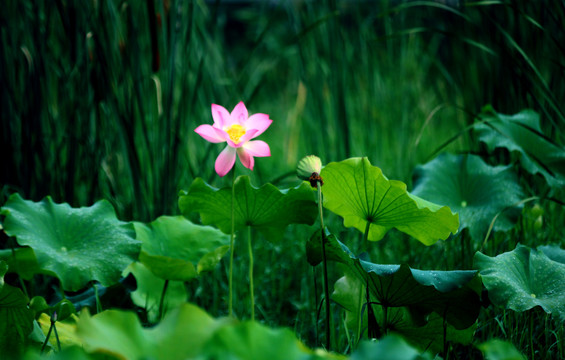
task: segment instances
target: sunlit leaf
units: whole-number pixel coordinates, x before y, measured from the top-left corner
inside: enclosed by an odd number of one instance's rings
[[[496,339],[493,339],[486,342],[477,345],[477,347],[483,354],[486,360],[526,360],[526,357],[519,352],[512,343]]]
[[[57,321],[56,324],[59,341],[62,347],[69,347],[75,345],[82,345],[76,334],[76,323],[78,318],[75,313],[67,319],[63,321]],[[50,316],[44,312],[37,320],[43,332],[46,336],[48,332],[51,325]],[[51,333],[49,342],[53,348],[57,347],[57,340],[53,333]]]
[[[134,304],[142,308],[146,309],[149,322],[154,323],[159,320],[159,306],[165,282],[163,279],[158,277],[140,262],[134,262],[126,269],[125,274],[132,272],[137,282],[137,289],[131,293],[131,298]],[[186,287],[183,282],[170,280],[168,285],[164,300],[164,312],[165,314],[187,301],[189,295]]]
[[[60,280],[64,290],[77,291],[91,281],[96,280],[106,286],[116,283],[119,279],[122,272],[138,255],[141,243],[135,239],[135,233],[132,225],[118,220],[112,207],[107,201],[99,201],[90,207],[72,208],[67,204],[55,204],[49,196],[40,202],[23,200],[18,194],[13,194],[2,208],[2,213],[6,216],[3,224],[7,235],[15,236],[18,243],[33,248],[41,272],[57,276]]]
[[[365,233],[366,225],[370,223],[368,239],[374,241],[381,240],[389,229],[395,228],[410,235],[426,245],[431,245],[440,239],[444,240],[457,231],[459,225],[458,218],[448,207],[433,204],[407,192],[405,184],[399,181],[389,180],[383,175],[381,169],[370,164],[367,158],[351,158],[338,163],[331,163],[322,169],[321,175],[324,180],[323,192],[324,198],[324,207],[342,217],[346,227],[354,227],[360,231]]]
[[[246,321],[242,323],[238,323],[231,326],[224,326],[217,331],[203,349],[203,358],[220,360],[239,359],[270,360],[307,360],[319,358],[329,358],[325,356],[314,357],[314,352],[302,345],[291,330],[287,329],[272,329],[255,322]],[[334,356],[330,358],[337,359],[341,357]]]
[[[27,342],[28,335],[32,332],[34,319],[33,311],[27,306],[29,300],[20,289],[5,283],[0,291],[0,354],[12,354],[15,356],[22,353]]]
[[[565,319],[565,264],[551,260],[540,250],[534,250],[519,244],[513,251],[504,253],[492,258],[479,252],[475,254],[474,265],[479,270],[490,299],[495,305],[521,312],[528,310],[539,305],[546,313],[550,313],[563,320]]]
[[[520,201],[524,196],[515,173],[507,166],[489,166],[480,157],[473,155],[462,155],[442,154],[430,162],[416,168],[413,193],[435,202],[446,204],[460,215],[460,229],[469,228],[472,239],[482,240],[493,219],[498,213],[502,212],[495,223],[494,230],[506,231],[512,228],[520,212],[518,208],[508,209]]]
[[[196,277],[199,272],[212,270],[229,248],[229,237],[218,230],[211,227],[194,224],[182,216],[163,216],[148,224],[134,223],[138,240],[142,241],[140,261],[157,276],[163,279],[170,280],[188,281]],[[201,262],[202,258],[206,259],[203,266]]]
[[[91,353],[102,353],[125,359],[166,359],[170,360],[196,358],[200,353],[203,346],[216,330],[224,322],[212,318],[201,309],[191,304],[185,304],[180,307],[168,313],[160,323],[152,328],[143,328],[134,312],[117,310],[108,310],[96,315],[92,316],[85,312],[81,313],[77,326],[77,335],[81,340],[85,349]]]
[[[496,148],[505,148],[511,152],[516,152],[520,154],[520,164],[531,174],[541,174],[551,187],[560,187],[565,185],[565,149],[552,142],[541,130],[539,114],[532,110],[524,110],[514,115],[505,115],[497,113],[492,107],[486,106],[480,115],[480,119],[486,123],[477,123],[474,128],[480,141],[486,144],[489,151],[493,152]]]
[[[277,240],[281,238],[286,227],[290,224],[313,224],[318,214],[313,192],[310,186],[304,182],[294,188],[280,190],[271,184],[266,184],[259,188],[251,186],[249,176],[239,176],[235,182],[235,200],[234,204],[235,226],[236,231],[250,225],[259,230],[270,240]],[[227,234],[231,233],[232,219],[231,207],[232,191],[231,186],[218,189],[206,184],[202,179],[196,178],[187,192],[182,192],[179,198],[179,206],[184,216],[194,212],[199,212],[203,224],[216,226],[222,231]]]

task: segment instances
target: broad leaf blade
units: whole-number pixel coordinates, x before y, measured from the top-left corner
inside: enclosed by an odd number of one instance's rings
[[[519,212],[519,207],[511,208],[523,198],[523,193],[516,176],[510,167],[504,166],[493,167],[486,164],[480,157],[473,155],[464,156],[460,155],[442,154],[430,162],[416,168],[413,194],[450,206],[450,208],[459,213],[460,219],[460,229],[469,228],[471,237],[476,240],[482,240],[492,220],[500,213],[495,225],[494,230],[505,231],[513,227]]]
[[[72,208],[67,204],[55,204],[49,196],[40,202],[24,201],[18,194],[13,194],[1,210],[6,217],[3,224],[7,234],[16,237],[18,244],[32,247],[42,273],[53,274],[60,279],[64,290],[77,291],[91,281],[96,280],[106,287],[118,281],[122,272],[138,255],[141,243],[135,239],[135,233],[132,225],[118,220],[112,206],[106,201],[99,201],[90,207]]]
[[[137,283],[137,289],[131,293],[131,298],[134,304],[147,310],[148,320],[152,323],[159,321],[159,306],[165,283],[164,279],[158,277],[140,262],[134,262],[125,270],[125,275],[131,272],[135,278]],[[164,300],[164,313],[166,314],[183,303],[186,302],[189,296],[187,289],[183,282],[179,281],[170,281],[168,285]]]
[[[509,151],[519,153],[522,166],[531,174],[540,173],[551,187],[560,187],[565,185],[565,149],[552,142],[541,131],[539,114],[532,110],[524,110],[514,115],[507,115],[499,114],[490,107],[486,107],[480,116],[484,122],[475,124],[474,129],[480,141],[486,144],[491,153],[497,148],[505,148]]]
[[[367,224],[370,224],[368,239],[374,241],[381,240],[389,229],[395,228],[412,236],[426,245],[431,245],[440,239],[444,240],[457,231],[459,224],[457,215],[452,213],[448,207],[432,204],[408,193],[404,183],[386,178],[378,167],[372,166],[366,158],[351,158],[338,163],[330,163],[322,170],[324,203],[324,207],[342,217],[346,227],[356,227],[361,233],[365,231]]]
[[[141,223],[134,223],[138,239],[143,242],[139,260],[157,276],[163,279],[185,281],[195,278],[199,272],[212,270],[221,259],[221,255],[225,254],[230,238],[218,230],[211,227],[194,224],[182,216],[163,216],[146,225]],[[197,267],[203,258],[206,258],[206,266]]]
[[[317,216],[317,209],[312,189],[308,184],[303,182],[299,186],[281,191],[269,183],[259,188],[253,187],[248,176],[239,176],[235,182],[235,200],[234,204],[235,226],[236,231],[251,225],[260,231],[270,240],[277,240],[281,238],[284,230],[289,224],[313,224]],[[199,212],[203,224],[216,226],[222,231],[227,234],[231,233],[231,199],[232,190],[230,186],[220,189],[215,188],[207,184],[201,179],[197,177],[187,192],[181,194],[179,200],[179,206],[184,216],[192,212]]]
[[[501,254],[495,257],[489,257],[479,252],[475,253],[474,262],[475,266],[480,272],[483,282],[489,293],[490,300],[496,305],[519,312],[528,310],[536,306],[540,306],[547,313],[553,314],[565,321],[565,264],[551,260],[540,250],[534,250],[519,244],[513,251]]]

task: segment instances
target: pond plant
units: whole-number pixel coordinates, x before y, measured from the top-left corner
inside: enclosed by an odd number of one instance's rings
[[[563,235],[565,167],[562,127],[565,118],[553,86],[536,66],[540,60],[529,56],[491,14],[485,16],[510,50],[498,53],[446,20],[442,25],[456,27],[451,34],[467,46],[499,60],[522,58],[512,91],[534,84],[526,99],[535,99],[536,111],[525,106],[505,115],[486,104],[476,114],[466,110],[470,120],[444,143],[434,141],[429,159],[394,155],[403,145],[375,144],[370,141],[383,110],[363,100],[350,105],[357,94],[346,94],[347,82],[356,79],[351,91],[372,92],[384,78],[363,58],[345,72],[346,59],[356,53],[334,20],[345,11],[329,0],[326,14],[293,34],[302,72],[293,109],[285,120],[279,111],[261,107],[277,103],[271,90],[263,92],[259,81],[270,78],[262,63],[253,70],[265,75],[234,86],[247,105],[270,113],[251,113],[239,98],[232,111],[210,101],[233,99],[208,82],[207,73],[221,73],[208,60],[224,53],[210,51],[209,19],[226,20],[203,2],[158,2],[148,1],[142,13],[151,15],[146,29],[138,25],[133,2],[88,2],[83,6],[95,9],[103,21],[124,17],[124,26],[107,33],[104,28],[86,32],[73,16],[84,13],[68,2],[55,1],[65,31],[75,26],[86,42],[69,41],[77,68],[35,67],[40,58],[23,41],[19,55],[29,73],[18,80],[36,81],[37,72],[65,74],[69,82],[80,82],[76,74],[87,72],[96,84],[92,94],[94,111],[86,117],[93,124],[108,116],[116,122],[107,133],[119,128],[124,152],[97,159],[107,179],[109,196],[88,195],[88,207],[52,194],[32,195],[14,185],[2,187],[0,214],[0,359],[353,359],[565,359],[565,252]],[[393,37],[433,31],[423,26],[390,34],[393,16],[420,6],[442,11],[474,28],[479,20],[442,2],[407,2],[393,6],[386,2],[380,13],[352,19],[371,34],[373,18],[385,18],[383,41],[394,55]],[[525,14],[529,8],[503,2],[480,1],[464,5],[470,8],[505,7],[523,25],[533,26],[558,44],[554,29]],[[71,121],[66,129],[54,126],[68,108],[52,106],[46,110],[44,132],[62,134],[67,130],[87,144],[95,139]],[[69,146],[63,141],[36,147],[38,159],[50,151],[63,154],[52,166],[72,167],[77,144]],[[450,60],[421,58],[417,66],[439,67],[448,84],[471,79],[451,77]],[[123,80],[121,73],[100,75],[95,63],[124,64],[133,81]],[[206,98],[206,114],[183,122],[183,111]],[[394,180],[380,159],[395,158],[394,173],[410,170],[408,181]],[[417,147],[434,115],[448,105],[433,109],[407,153]],[[151,52],[151,64],[143,64],[127,52],[142,48]],[[275,16],[254,34],[258,53]],[[306,62],[311,51],[331,54],[319,67]],[[22,12],[46,14],[45,3],[25,4]],[[17,104],[2,96],[3,104],[18,119]],[[134,33],[147,29],[151,40],[137,43]],[[413,132],[412,124],[400,120],[392,129]],[[29,135],[13,123],[3,128],[19,136]],[[466,136],[467,147],[448,152],[449,147]],[[358,66],[366,71],[361,79],[346,77]],[[359,113],[371,120],[359,124],[346,114]],[[305,112],[306,95],[314,97],[315,108]],[[10,161],[21,164],[34,159],[16,154]],[[297,26],[304,20],[288,9],[288,15]],[[12,21],[0,15],[3,39],[9,38],[3,24]],[[90,104],[76,102],[78,117]],[[115,46],[120,55],[114,59],[105,46]],[[17,80],[1,72],[10,89]],[[297,118],[320,117],[299,126]],[[388,151],[377,157],[369,145]],[[53,97],[40,81],[33,86]],[[245,56],[247,70],[258,65]],[[184,105],[185,87],[194,87]],[[21,170],[33,183],[33,171]],[[230,75],[214,77],[219,85]],[[35,34],[43,40],[48,27]],[[155,103],[141,101],[150,93]],[[115,192],[125,184],[127,195]],[[432,40],[425,46],[443,48]],[[397,105],[389,111],[409,111]],[[139,76],[150,68],[151,77]],[[190,62],[180,67],[179,57]],[[122,204],[121,196],[134,199]],[[160,63],[162,52],[169,61]],[[129,164],[126,172],[115,170]],[[562,68],[562,60],[551,58]],[[328,36],[320,39],[318,29]]]

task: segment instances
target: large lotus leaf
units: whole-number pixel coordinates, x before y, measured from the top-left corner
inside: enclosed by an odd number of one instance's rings
[[[229,237],[213,227],[194,224],[182,216],[163,216],[146,225],[141,223],[134,223],[138,239],[142,241],[140,260],[147,267],[157,276],[166,280],[188,281],[196,277],[199,272],[212,270],[229,248]],[[207,261],[205,266],[198,266],[202,259],[210,259],[214,261]]]
[[[479,269],[484,284],[488,291],[490,300],[496,305],[519,312],[528,310],[538,305],[547,313],[552,314],[565,321],[565,264],[551,260],[540,250],[534,250],[519,244],[513,251],[504,253],[494,257],[487,256],[479,252],[475,253],[474,262],[475,268]]]
[[[477,347],[483,354],[486,360],[526,360],[527,358],[518,351],[512,343],[496,339],[493,339],[486,342],[477,345]]]
[[[318,214],[313,192],[310,186],[305,182],[294,188],[280,190],[271,184],[266,184],[259,188],[253,187],[248,176],[240,176],[235,181],[235,200],[234,205],[235,231],[250,225],[261,231],[268,239],[273,241],[281,238],[285,228],[290,224],[313,224]],[[187,192],[181,192],[179,199],[179,206],[184,216],[197,211],[205,225],[214,225],[227,234],[231,233],[232,227],[232,187],[218,189],[206,184],[202,179],[196,178]]]
[[[32,331],[34,327],[34,317],[33,313],[27,306],[29,300],[20,289],[5,283],[0,291],[0,354],[11,354],[16,357],[22,354],[28,340],[28,336]]]
[[[268,328],[256,322],[245,321],[231,326],[225,326],[218,330],[208,342],[203,350],[203,358],[221,360],[242,359],[265,360],[304,360],[328,358],[337,359],[345,359],[345,357],[323,353],[316,354],[307,348],[299,341],[291,330],[287,329],[274,329]]]
[[[330,163],[322,170],[321,175],[324,181],[323,189],[324,201],[324,207],[342,217],[346,227],[354,227],[365,233],[366,226],[370,223],[368,239],[374,241],[381,240],[389,229],[395,228],[410,235],[426,245],[431,245],[440,239],[444,240],[457,231],[459,224],[457,214],[453,214],[447,206],[436,205],[408,193],[405,184],[399,181],[388,180],[379,168],[371,165],[367,158],[352,158],[336,163]]]
[[[77,334],[86,350],[91,353],[109,354],[121,359],[154,359],[159,360],[192,359],[199,355],[203,346],[216,330],[223,322],[212,318],[205,312],[196,306],[187,303],[168,313],[160,323],[152,328],[143,328],[135,312],[116,310],[108,310],[91,317],[87,312],[81,313],[77,326]]]
[[[420,352],[411,346],[402,338],[396,335],[390,335],[381,339],[377,342],[371,341],[362,341],[359,346],[352,354],[350,360],[372,360],[376,359],[383,360],[420,360],[433,359],[429,353],[420,354]]]
[[[565,250],[560,248],[558,245],[554,244],[550,245],[548,245],[538,246],[537,249],[543,251],[544,254],[550,259],[554,261],[558,262],[562,264],[565,264]]]
[[[145,309],[148,315],[148,320],[152,323],[159,321],[159,307],[164,286],[165,280],[156,276],[140,262],[134,262],[125,270],[125,275],[130,272],[133,273],[137,283],[137,289],[131,293],[131,298],[134,304]],[[186,287],[182,281],[169,281],[164,300],[164,308],[163,310],[165,314],[187,301],[189,295]]]
[[[539,114],[532,110],[524,110],[514,115],[507,115],[499,114],[490,107],[486,107],[479,118],[484,122],[475,124],[474,129],[480,141],[486,144],[489,151],[493,152],[495,148],[505,148],[509,151],[519,153],[521,157],[520,161],[523,167],[531,174],[539,173],[544,177],[549,185],[553,187],[560,187],[565,185],[565,149],[557,145],[542,133]]]
[[[31,280],[34,275],[41,272],[33,249],[29,247],[18,247],[20,248],[0,250],[0,259],[4,260],[8,264],[9,272],[16,273],[24,279],[27,280]]]
[[[515,173],[507,166],[488,166],[480,157],[473,155],[462,155],[442,154],[430,162],[416,168],[413,194],[423,197],[432,201],[446,204],[459,213],[460,217],[460,229],[469,228],[471,237],[476,240],[480,240],[484,237],[491,222],[498,213],[502,212],[495,223],[494,230],[506,231],[513,227],[517,216],[520,212],[517,207],[512,211],[508,208],[513,206],[523,198],[523,193]]]
[[[77,291],[93,280],[97,280],[104,286],[112,285],[118,281],[122,272],[138,255],[141,243],[135,239],[135,233],[132,225],[118,220],[112,206],[106,201],[99,201],[90,207],[72,208],[67,204],[55,204],[49,196],[40,202],[24,201],[18,194],[13,194],[2,209],[2,214],[6,215],[3,225],[7,234],[16,237],[18,244],[33,247],[40,268],[43,273],[52,274],[59,278],[64,290]]]
[[[412,344],[421,349],[427,349],[437,353],[443,349],[443,339],[445,330],[447,341],[465,344],[470,344],[477,324],[473,324],[467,328],[459,330],[449,324],[445,324],[443,318],[437,314],[430,314],[424,323],[414,318],[408,308],[402,307],[387,308],[387,332],[400,334]],[[359,278],[350,273],[346,272],[345,276],[339,279],[336,283],[332,299],[344,308],[346,316],[346,326],[356,334],[360,331],[364,339],[368,332],[368,319],[369,315],[365,290],[366,286]],[[373,304],[372,308],[374,319],[380,335],[384,335],[384,314],[382,306]],[[359,325],[359,316],[363,317]],[[372,295],[371,302],[376,301]]]
[[[327,259],[345,264],[348,270],[363,282],[368,284],[372,297],[376,303],[389,307],[407,307],[412,311],[412,315],[421,317],[422,321],[427,314],[434,312],[446,318],[447,321],[457,329],[466,329],[476,321],[480,308],[480,300],[481,284],[476,271],[427,271],[412,269],[406,265],[385,265],[375,264],[356,258],[346,246],[337,240],[336,236],[328,235],[326,239],[327,245]],[[320,242],[320,232],[316,232],[309,242]]]

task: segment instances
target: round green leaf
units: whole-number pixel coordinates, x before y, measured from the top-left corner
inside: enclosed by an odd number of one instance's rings
[[[118,220],[112,206],[106,201],[99,201],[90,207],[72,208],[67,204],[55,204],[49,196],[40,202],[25,201],[17,194],[13,194],[2,209],[2,214],[6,215],[4,227],[7,234],[16,237],[18,244],[33,247],[41,272],[58,276],[64,290],[77,291],[95,279],[105,286],[112,285],[118,281],[122,272],[138,255],[141,243],[135,239],[135,233],[132,225]]]
[[[345,359],[345,357],[319,352],[315,354],[298,340],[293,332],[288,329],[272,329],[260,324],[256,322],[247,321],[244,322],[222,327],[215,332],[204,348],[202,354],[205,359],[229,360],[234,359],[271,360],[292,360],[333,359]]]
[[[519,312],[528,310],[536,306],[540,306],[547,313],[553,314],[565,321],[565,264],[551,260],[540,250],[533,250],[525,246],[519,245],[513,251],[504,253],[494,257],[487,256],[479,252],[475,253],[474,264],[479,271],[489,295],[490,300],[496,305]]]
[[[142,308],[146,309],[149,322],[154,323],[159,320],[159,306],[165,282],[163,279],[156,276],[142,263],[138,262],[134,262],[125,270],[125,275],[130,272],[134,275],[137,283],[137,289],[131,293],[131,298],[134,304]],[[182,281],[170,281],[165,294],[164,305],[164,313],[166,314],[183,303],[187,301],[189,295],[186,287]]]
[[[480,240],[484,237],[494,217],[500,212],[500,215],[495,223],[495,230],[505,231],[512,228],[520,211],[516,208],[512,211],[508,209],[520,201],[524,197],[516,175],[509,166],[488,166],[480,157],[473,155],[460,155],[442,154],[428,163],[416,168],[413,194],[420,196],[435,202],[446,204],[460,214],[460,229],[469,228],[472,239]]]
[[[539,114],[532,110],[524,110],[514,115],[505,115],[497,113],[492,107],[486,107],[480,115],[482,122],[475,125],[474,130],[480,141],[486,144],[489,151],[493,152],[496,148],[505,148],[509,151],[520,154],[520,162],[526,171],[532,174],[540,173],[551,187],[562,187],[565,183],[565,149],[551,141],[547,136],[542,133]]]
[[[342,217],[346,227],[354,227],[365,233],[366,226],[370,223],[368,239],[374,241],[381,240],[389,229],[395,228],[410,235],[426,245],[431,245],[439,239],[447,239],[451,233],[455,233],[459,225],[457,214],[453,214],[448,207],[436,205],[408,193],[405,184],[399,181],[389,180],[383,175],[381,169],[371,165],[367,158],[351,158],[338,163],[330,163],[322,170],[321,175],[324,180],[324,185],[322,189],[324,197],[324,207]]]
[[[134,223],[138,239],[142,241],[140,260],[146,266],[157,276],[163,279],[170,280],[188,281],[196,277],[200,272],[212,270],[229,248],[229,237],[218,230],[211,227],[194,224],[182,216],[163,216],[146,225],[141,223]]]
[[[143,328],[136,314],[128,311],[114,310],[108,310],[96,315],[91,316],[86,312],[81,313],[77,326],[77,334],[83,344],[84,349],[91,353],[97,353],[110,354],[118,358],[129,359],[165,359],[170,360],[193,359],[200,354],[202,348],[206,342],[223,322],[213,319],[205,312],[193,304],[185,304],[180,307],[168,313],[160,323],[152,328]]]
[[[310,186],[304,182],[294,188],[280,190],[271,184],[266,184],[259,188],[253,187],[248,176],[239,176],[235,182],[235,198],[234,207],[235,227],[236,231],[249,226],[256,228],[264,234],[266,238],[273,241],[281,238],[285,228],[290,224],[313,224],[318,214],[313,192]],[[194,212],[199,212],[203,224],[215,226],[225,233],[230,234],[232,230],[232,187],[217,189],[205,183],[201,178],[196,178],[187,192],[181,192],[179,199],[179,207],[184,216]]]

